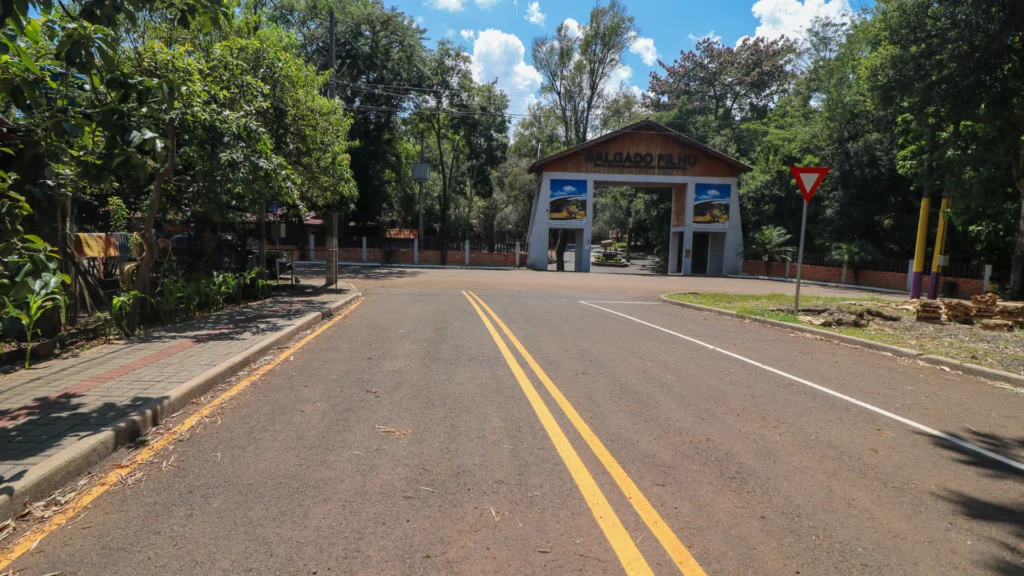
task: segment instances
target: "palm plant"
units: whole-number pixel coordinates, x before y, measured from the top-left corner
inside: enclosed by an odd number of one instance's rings
[[[794,248],[788,244],[792,237],[782,226],[764,226],[748,238],[745,249],[741,251],[741,256],[761,260],[765,263],[766,275],[769,275],[769,261],[775,261],[792,260]]]
[[[842,285],[846,283],[847,273],[848,268],[854,267],[854,283],[857,284],[857,267],[876,258],[877,254],[872,246],[863,241],[855,241],[853,242],[837,243],[833,244],[826,258],[830,262],[842,265],[841,280]]]

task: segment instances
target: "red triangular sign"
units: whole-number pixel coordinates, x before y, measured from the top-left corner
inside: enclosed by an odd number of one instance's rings
[[[830,167],[803,167],[791,166],[790,170],[797,183],[806,202],[809,202],[818,189],[825,177],[830,172]]]

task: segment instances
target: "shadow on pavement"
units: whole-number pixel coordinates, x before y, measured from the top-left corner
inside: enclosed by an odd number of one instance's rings
[[[412,278],[423,274],[423,269],[411,268],[375,267],[339,267],[339,279],[359,279],[376,280],[397,279]]]
[[[28,409],[29,414],[8,427],[0,427],[0,460],[16,465],[18,461],[40,456],[73,434],[79,441],[109,428],[120,419],[157,403],[165,397],[136,397],[126,403],[108,402],[88,410],[81,410],[80,394],[63,394],[56,397],[41,397],[22,408],[0,411],[0,420],[15,413]],[[27,470],[23,470],[0,477],[0,494],[10,496],[13,492],[12,483],[23,478]],[[129,428],[122,431],[117,443],[122,444],[136,438],[140,430]]]
[[[947,491],[937,496],[954,506],[957,513],[966,518],[996,526],[1004,537],[992,540],[1005,551],[1006,557],[991,558],[986,563],[987,569],[993,573],[1003,575],[1024,575],[1024,550],[1019,546],[1024,540],[1024,505],[1017,503],[1006,503],[982,498],[959,491]],[[1024,477],[1024,472],[937,437],[926,435],[935,446],[954,454],[956,461],[972,468],[991,478],[1013,482],[1016,486]],[[1019,461],[1019,456],[1024,449],[1024,438],[1008,438],[989,433],[970,431],[964,434],[945,433],[1011,459]]]

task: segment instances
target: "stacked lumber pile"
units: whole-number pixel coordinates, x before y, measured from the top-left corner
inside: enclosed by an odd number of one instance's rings
[[[998,295],[991,293],[986,295],[976,295],[972,296],[972,304],[974,308],[974,320],[986,320],[995,319],[999,300]]]
[[[943,307],[941,303],[937,301],[922,299],[917,302],[916,309],[916,320],[921,322],[942,323],[943,319]]]
[[[955,322],[966,324],[972,324],[974,320],[975,307],[972,303],[962,300],[942,300],[948,320]]]
[[[996,317],[998,320],[1009,321],[1019,327],[1024,327],[1024,303],[998,303],[996,310]]]
[[[1014,325],[1012,322],[1001,320],[989,319],[980,321],[980,327],[984,330],[1002,332],[1010,332]]]

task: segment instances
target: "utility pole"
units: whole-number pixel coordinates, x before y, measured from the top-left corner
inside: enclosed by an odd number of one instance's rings
[[[338,244],[337,240],[338,230],[338,220],[336,210],[332,209],[327,212],[326,222],[327,228],[327,247],[325,285],[337,287],[338,277]],[[336,95],[336,84],[335,80],[336,66],[335,39],[335,16],[334,11],[332,7],[329,11],[328,52],[328,65],[330,72],[330,78],[328,84],[328,97],[333,100]]]
[[[425,180],[420,179],[419,182],[418,207],[419,211],[418,220],[418,229],[419,247],[422,251],[423,247],[424,237],[423,238],[424,230],[424,190]],[[419,161],[422,165],[424,162],[424,141],[423,136],[421,133],[420,142],[420,156]]]

